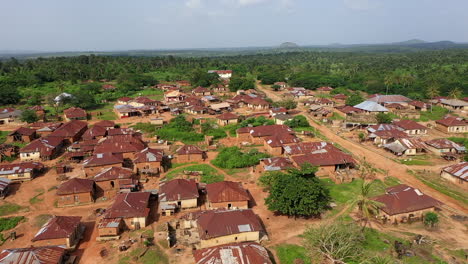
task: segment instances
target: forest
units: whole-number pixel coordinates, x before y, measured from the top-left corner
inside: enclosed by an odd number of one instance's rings
[[[206,72],[210,69],[230,69],[234,71],[230,89],[234,90],[254,87],[254,80],[259,79],[265,84],[272,84],[277,81],[286,81],[292,86],[304,87],[308,89],[315,89],[321,86],[332,86],[340,91],[357,90],[373,93],[401,94],[416,99],[423,99],[439,95],[460,98],[468,96],[468,50],[461,49],[426,51],[407,53],[369,53],[323,52],[308,51],[216,57],[180,57],[172,56],[156,57],[100,56],[92,55],[86,56],[41,58],[22,60],[12,58],[0,62],[0,105],[33,105],[47,103],[62,92],[72,92],[77,95],[74,104],[88,109],[105,100],[112,100],[125,95],[132,95],[137,91],[162,82],[181,80],[190,80],[193,86],[207,86],[215,84],[218,80]],[[110,91],[102,91],[100,81],[112,81],[118,89]]]

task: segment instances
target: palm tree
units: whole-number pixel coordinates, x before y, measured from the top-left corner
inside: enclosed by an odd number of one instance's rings
[[[394,84],[394,80],[395,80],[393,75],[386,75],[384,79],[384,83],[386,87],[386,94],[388,94],[388,91],[389,87],[393,85]]]
[[[435,97],[439,95],[439,87],[435,85],[433,85],[429,86],[426,90],[426,92],[429,98],[432,99]]]
[[[453,88],[449,93],[449,97],[451,98],[456,99],[460,98],[462,93],[460,89],[457,87],[458,88]]]
[[[363,230],[369,222],[370,218],[378,213],[379,208],[383,206],[383,204],[370,198],[372,193],[374,181],[367,181],[363,180],[361,187],[360,192],[351,202],[351,207],[355,207],[357,204],[361,219],[360,220],[363,224]]]

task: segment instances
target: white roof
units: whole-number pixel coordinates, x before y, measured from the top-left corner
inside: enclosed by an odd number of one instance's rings
[[[390,111],[386,108],[375,102],[369,101],[365,101],[353,107],[360,109],[361,109],[365,111],[372,112],[386,112]]]

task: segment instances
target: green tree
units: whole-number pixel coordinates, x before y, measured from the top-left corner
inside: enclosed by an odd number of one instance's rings
[[[439,219],[438,215],[434,212],[427,212],[424,216],[424,223],[426,226],[430,226],[432,228],[437,224],[439,223]]]
[[[353,106],[358,104],[364,101],[366,101],[365,100],[359,92],[355,92],[348,97],[345,102],[346,105]]]
[[[381,112],[376,115],[376,116],[378,123],[391,123],[393,120],[393,118],[388,114]]]
[[[439,87],[435,85],[430,85],[432,86],[427,87],[426,92],[427,96],[432,99],[433,98],[434,98],[440,94]]]
[[[462,93],[462,92],[457,86],[455,89],[454,87],[451,91],[450,89],[449,96],[450,98],[457,99],[461,97]]]
[[[255,83],[254,79],[246,77],[243,77],[235,76],[233,77],[232,77],[229,83],[229,88],[231,92],[236,92],[234,91],[242,90],[255,89]]]
[[[273,107],[283,107],[287,109],[295,109],[297,106],[297,102],[291,99],[286,99],[281,101],[273,102]]]
[[[23,111],[20,118],[22,122],[32,123],[37,122],[39,119],[34,110],[27,109]]]
[[[0,83],[0,105],[2,105],[15,104],[19,102],[21,98],[21,96],[18,91],[18,89],[12,86],[7,85]]]
[[[363,224],[362,229],[364,229],[369,222],[370,218],[378,213],[379,208],[384,205],[379,202],[374,200],[371,198],[373,193],[373,187],[374,181],[367,181],[363,180],[360,190],[359,194],[350,202],[351,206],[353,207],[357,206],[360,216],[360,220]]]
[[[306,117],[302,115],[296,115],[298,116],[294,116],[292,120],[285,121],[283,124],[292,128],[306,127],[310,127],[310,125]]]

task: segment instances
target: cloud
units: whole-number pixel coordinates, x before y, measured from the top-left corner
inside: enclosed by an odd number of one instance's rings
[[[202,4],[202,0],[189,0],[185,2],[185,6],[189,8],[199,8]]]
[[[271,0],[238,0],[238,2],[241,6],[245,6],[249,5],[258,4],[264,2],[269,1]]]
[[[349,8],[355,10],[360,10],[362,11],[374,9],[378,7],[379,7],[380,3],[378,0],[344,0],[344,4]]]

